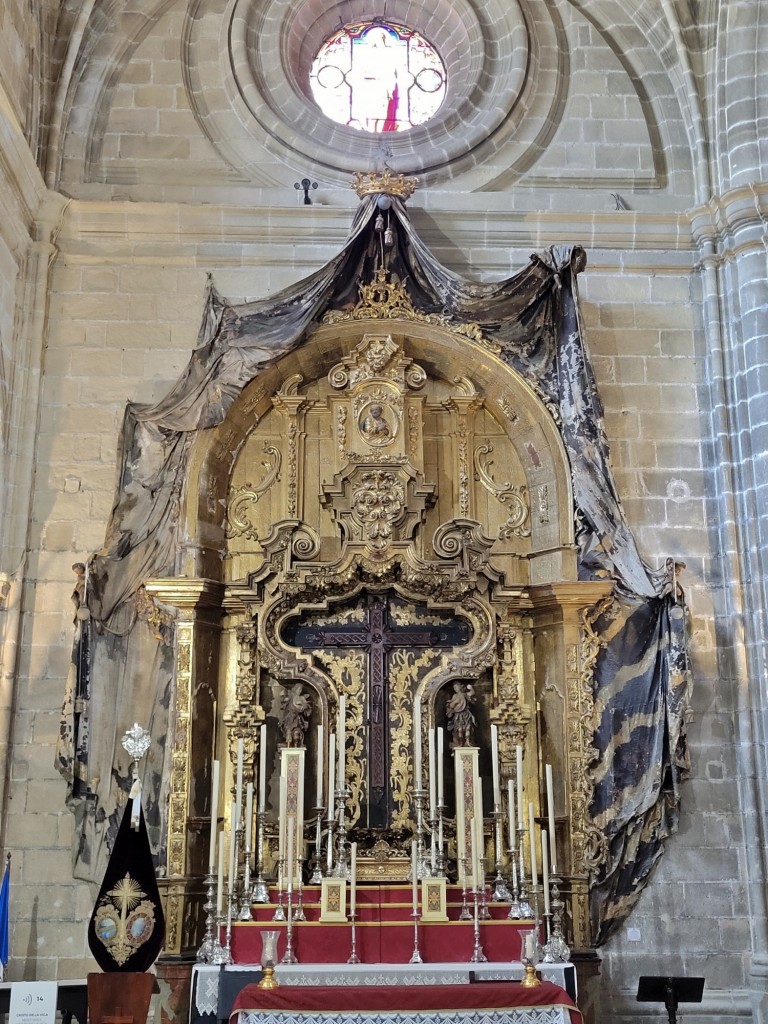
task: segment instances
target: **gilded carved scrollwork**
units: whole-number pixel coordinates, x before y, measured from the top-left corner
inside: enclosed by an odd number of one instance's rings
[[[569,747],[572,855],[575,869],[589,872],[597,868],[608,854],[605,837],[589,821],[588,812],[593,790],[590,767],[598,753],[592,745],[594,730],[594,708],[593,685],[594,666],[601,646],[601,640],[593,628],[596,620],[611,603],[612,597],[608,596],[590,608],[582,609],[581,616],[580,645],[569,645],[566,652],[568,709],[568,724],[567,731]]]
[[[359,288],[360,299],[352,310],[333,310],[324,314],[322,320],[323,324],[337,324],[360,320],[372,320],[407,321],[437,326],[471,339],[494,353],[501,353],[501,346],[486,337],[478,324],[455,321],[450,318],[433,313],[422,313],[414,308],[404,284],[398,280],[386,269],[382,267],[375,272],[373,280],[369,285],[361,284]]]
[[[248,482],[232,491],[227,504],[227,537],[231,539],[242,536],[250,540],[258,541],[258,530],[249,517],[249,509],[257,503],[262,495],[279,479],[282,457],[279,449],[265,442],[264,451],[269,458],[261,463],[266,473],[255,486]]]
[[[494,451],[493,444],[485,443],[476,448],[474,454],[474,463],[477,477],[486,490],[508,509],[509,517],[499,532],[500,539],[506,539],[513,536],[522,537],[530,537],[531,530],[525,525],[529,518],[530,512],[527,496],[527,489],[525,485],[517,486],[508,481],[500,484],[495,481],[489,471],[494,461],[486,457]]]

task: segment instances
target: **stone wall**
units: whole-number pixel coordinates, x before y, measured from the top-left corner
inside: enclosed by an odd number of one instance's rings
[[[483,278],[508,276],[536,249],[563,241],[584,244],[590,262],[580,284],[586,335],[604,404],[618,486],[643,556],[654,566],[670,555],[684,562],[696,683],[690,737],[694,776],[684,789],[682,822],[636,912],[604,951],[601,1022],[638,1020],[634,994],[640,974],[704,974],[705,1005],[687,1020],[768,1020],[760,993],[768,986],[764,872],[766,559],[766,376],[765,111],[758,3],[722,4],[720,26],[704,21],[712,5],[696,5],[701,24],[689,24],[690,5],[647,0],[640,4],[605,3],[600,18],[588,3],[528,4],[538,89],[521,87],[513,132],[482,144],[471,158],[444,142],[443,162],[409,204],[416,229],[446,265]],[[57,108],[34,116],[51,125],[48,193],[37,169],[37,136],[27,112],[46,92],[31,55],[45,33],[14,0],[0,12],[0,480],[3,518],[0,533],[0,752],[4,771],[3,835],[14,856],[10,978],[80,977],[91,967],[84,935],[94,893],[72,879],[70,852],[73,823],[53,761],[72,638],[72,564],[100,547],[114,494],[116,448],[125,401],[155,402],[170,389],[195,343],[208,271],[221,292],[236,301],[269,295],[320,266],[342,245],[357,201],[347,187],[349,153],[307,141],[298,126],[250,119],[237,85],[248,85],[245,63],[229,78],[216,3],[199,4],[200,19],[190,23],[185,4],[135,2],[134,18],[82,25],[85,60],[70,65]],[[320,182],[312,207],[303,207],[292,183],[307,172]],[[415,173],[441,142],[437,132],[410,156]],[[62,40],[53,56],[65,67]],[[473,117],[494,117],[479,105]]]

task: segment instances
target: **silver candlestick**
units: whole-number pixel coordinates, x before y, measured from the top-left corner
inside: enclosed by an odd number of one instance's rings
[[[512,887],[510,908],[508,915],[508,919],[516,920],[522,917],[521,907],[518,895],[519,894],[516,855],[510,848],[508,851],[511,867],[511,883]]]
[[[431,868],[424,841],[425,823],[425,808],[428,792],[424,789],[420,788],[415,790],[413,796],[416,812],[417,867],[418,879],[426,878],[431,876]]]
[[[261,808],[257,813],[257,877],[251,895],[251,903],[266,904],[270,902],[269,891],[263,876],[263,859],[264,841],[265,809]]]
[[[342,878],[348,881],[351,880],[351,872],[347,863],[345,809],[347,800],[351,794],[350,790],[345,786],[336,790],[337,824],[337,839],[336,843],[337,855],[336,864],[333,871],[333,877]]]
[[[231,964],[233,961],[231,953],[231,914],[228,914],[226,918],[222,914],[217,917],[217,935],[214,946],[214,951],[212,956],[211,963],[216,966],[225,966]],[[225,927],[225,945],[221,945],[219,937],[221,929]]]
[[[286,964],[297,964],[298,960],[293,950],[293,917],[292,894],[292,888],[289,884],[287,891],[287,916],[286,939],[286,949],[282,958],[281,963]]]
[[[477,889],[473,889],[473,924],[474,946],[470,962],[474,963],[481,962],[487,962],[487,958],[480,943],[479,906],[479,894]]]
[[[502,839],[502,823],[503,816],[500,808],[496,807],[493,813],[494,823],[494,839],[495,861],[496,876],[494,881],[493,894],[493,900],[508,902],[512,897],[502,875],[502,852],[503,848]]]
[[[325,808],[318,805],[315,809],[316,818],[315,829],[315,858],[314,869],[310,879],[310,884],[317,885],[321,883],[323,878],[322,863],[322,816]]]
[[[545,949],[545,962],[570,962],[570,949],[564,939],[562,931],[562,921],[565,904],[560,897],[560,878],[555,875],[551,875],[550,880],[551,931]],[[552,960],[547,960],[547,955],[552,956]]]
[[[412,964],[419,964],[423,962],[419,949],[419,935],[418,931],[420,915],[419,910],[415,908],[412,913],[412,915],[414,922],[414,948],[409,963]]]
[[[346,962],[349,964],[358,964],[361,962],[356,950],[356,919],[357,915],[354,913],[350,913],[351,929],[351,952],[349,957]]]
[[[205,878],[206,892],[206,902],[203,908],[206,912],[206,930],[204,939],[197,953],[197,961],[203,963],[211,963],[214,950],[214,939],[216,902],[215,898],[216,888],[216,877],[212,871]]]

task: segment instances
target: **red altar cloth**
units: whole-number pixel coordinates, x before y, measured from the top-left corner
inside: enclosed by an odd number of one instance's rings
[[[261,989],[255,984],[247,985],[235,999],[230,1023],[239,1011],[252,1012],[270,1011],[287,1013],[338,1012],[363,1012],[432,1011],[449,1013],[453,1010],[486,1010],[522,1007],[562,1007],[568,1010],[573,1024],[581,1024],[582,1016],[564,989],[545,981],[535,988],[524,988],[517,982],[489,982],[464,985],[372,986],[283,986],[273,989]]]
[[[371,922],[356,925],[357,953],[363,963],[407,963],[414,949],[413,923]],[[344,963],[349,955],[351,940],[351,925],[347,923],[329,924],[309,921],[294,925],[292,935],[294,950],[301,963]],[[467,963],[474,946],[474,927],[472,922],[452,922],[419,924],[419,947],[422,956],[427,963]],[[532,923],[494,920],[481,922],[480,941],[487,958],[493,962],[507,962],[521,959],[521,932],[531,929]],[[235,963],[259,963],[261,956],[261,929],[267,927],[279,931],[278,957],[284,954],[286,923],[270,921],[266,922],[233,923],[231,952]],[[269,907],[270,917],[275,907]]]

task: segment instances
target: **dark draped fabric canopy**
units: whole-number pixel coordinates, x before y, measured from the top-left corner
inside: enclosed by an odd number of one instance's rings
[[[403,202],[393,197],[388,215],[395,239],[387,254],[389,272],[405,286],[415,310],[438,314],[457,326],[477,324],[499,355],[534,387],[557,421],[571,465],[582,577],[615,580],[616,601],[598,625],[605,641],[595,665],[595,699],[600,715],[594,742],[597,752],[593,820],[605,838],[605,858],[592,877],[593,935],[602,943],[632,908],[662,850],[663,839],[677,826],[680,782],[688,772],[683,721],[690,683],[685,650],[685,613],[673,571],[655,575],[643,562],[624,515],[611,470],[602,409],[579,318],[577,275],[587,265],[583,249],[562,245],[534,255],[520,272],[496,284],[471,282],[440,265],[416,233]],[[379,195],[363,198],[342,251],[318,271],[269,299],[232,306],[209,285],[198,343],[184,372],[166,397],[154,405],[128,404],[121,430],[117,495],[103,547],[88,563],[87,596],[90,619],[79,631],[64,711],[58,766],[70,783],[70,802],[77,819],[76,875],[98,879],[119,818],[120,792],[130,788],[130,764],[120,762],[119,734],[143,711],[151,718],[154,754],[146,762],[144,785],[149,832],[156,849],[162,834],[169,752],[166,741],[173,667],[168,642],[173,624],[159,622],[140,600],[141,583],[148,578],[174,575],[182,541],[181,502],[195,433],[218,425],[246,384],[298,345],[326,311],[356,303],[359,284],[371,281],[382,251],[381,233],[376,230]],[[81,669],[86,639],[87,671]]]

